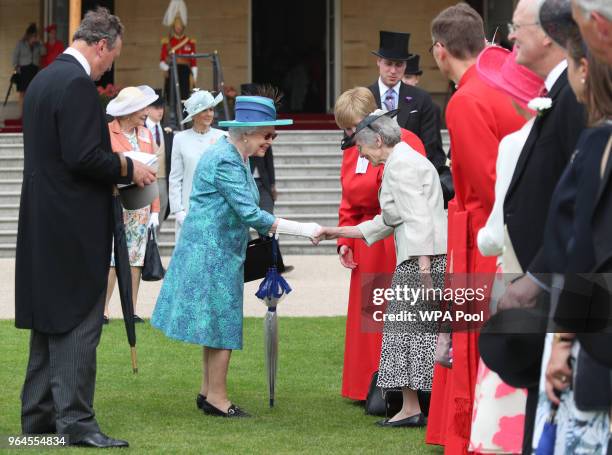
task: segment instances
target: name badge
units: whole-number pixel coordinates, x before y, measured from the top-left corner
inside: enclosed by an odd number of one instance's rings
[[[364,174],[367,172],[369,161],[365,158],[360,156],[358,158],[355,173],[358,174]]]

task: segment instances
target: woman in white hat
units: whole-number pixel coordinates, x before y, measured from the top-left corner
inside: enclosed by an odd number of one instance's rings
[[[176,219],[175,236],[177,243],[179,238],[182,225],[189,208],[189,198],[191,193],[193,177],[196,167],[203,153],[222,136],[227,135],[224,131],[210,127],[214,118],[214,107],[222,101],[223,96],[220,92],[215,98],[210,92],[203,90],[196,90],[184,103],[188,115],[181,123],[193,122],[192,128],[179,133],[174,137],[169,180],[169,197],[170,211],[174,214]]]
[[[147,117],[148,106],[158,98],[153,89],[147,86],[125,87],[107,106],[106,113],[115,118],[109,125],[111,144],[113,152],[121,152],[134,151],[155,154],[155,144],[151,133],[144,124]],[[136,311],[136,304],[142,267],[144,263],[148,227],[155,229],[159,224],[159,214],[160,206],[159,197],[156,197],[150,206],[134,210],[123,210],[124,221],[132,275],[133,299],[134,311]],[[111,257],[111,267],[109,276],[104,317],[104,322],[108,324],[108,304],[115,286],[116,276],[114,268],[114,257]],[[135,314],[134,318],[136,322],[142,322],[141,318]]]

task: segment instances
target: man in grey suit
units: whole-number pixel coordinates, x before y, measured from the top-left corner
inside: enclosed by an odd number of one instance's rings
[[[67,435],[71,444],[92,447],[125,447],[129,443],[108,437],[100,431],[93,408],[96,371],[96,349],[100,339],[112,240],[112,184],[134,182],[142,187],[155,181],[155,174],[152,169],[111,150],[109,131],[94,83],[109,69],[121,50],[123,27],[119,19],[102,7],[86,14],[74,36],[72,45],[32,80],[24,101],[24,171],[17,240],[15,302],[15,327],[31,330],[29,360],[22,395],[21,423],[23,434],[57,433]]]

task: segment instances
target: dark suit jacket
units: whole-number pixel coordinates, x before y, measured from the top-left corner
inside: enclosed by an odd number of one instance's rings
[[[398,106],[399,111],[397,117],[398,124],[403,128],[415,133],[421,140],[425,146],[427,157],[432,163],[436,169],[440,173],[442,169],[446,167],[446,157],[442,145],[441,131],[440,110],[433,102],[430,95],[425,91],[416,87],[401,83],[398,102]],[[381,108],[381,96],[378,84],[378,80],[374,84],[369,87],[375,98],[378,107]]]
[[[270,147],[267,151],[264,157],[249,157],[251,171],[257,168],[263,186],[266,190],[270,192],[273,185],[275,185],[275,178],[274,161],[272,147]]]
[[[171,158],[174,133],[173,131],[167,132],[164,128],[163,132],[165,152],[165,162],[166,176],[165,174],[167,186],[169,183],[169,178],[171,167]]]
[[[533,272],[550,272],[541,251],[547,216],[553,192],[574,151],[580,134],[586,124],[584,107],[579,104],[567,81],[567,74],[565,70],[550,91],[549,96],[553,102],[552,108],[537,118],[520,155],[504,203],[504,217],[521,269]]]
[[[112,228],[111,197],[112,183],[119,182],[127,183],[132,180],[133,165],[128,159],[128,178],[120,179],[120,158],[112,152],[108,128],[95,85],[74,57],[64,53],[35,77],[29,87],[25,98],[23,119],[24,139],[24,170],[19,217],[16,262],[15,326],[52,334],[67,332],[80,323],[104,294],[106,289],[111,253]]]

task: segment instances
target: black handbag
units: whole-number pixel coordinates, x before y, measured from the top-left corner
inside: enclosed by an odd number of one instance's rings
[[[272,250],[273,238],[268,236],[264,236],[249,241],[247,245],[246,256],[244,266],[244,283],[264,278],[269,268],[274,265]],[[277,261],[276,266],[279,273],[284,272],[285,268],[279,248],[277,251]]]
[[[401,390],[387,390],[385,393],[381,388],[377,386],[378,371],[373,374],[369,388],[365,406],[365,414],[372,415],[383,416],[390,418],[397,414],[401,409],[403,405],[403,395]],[[418,399],[421,411],[425,416],[428,416],[431,393],[423,391],[417,391]]]
[[[148,228],[144,263],[141,277],[143,281],[158,281],[164,278],[165,270],[162,264],[157,243],[154,229]]]

